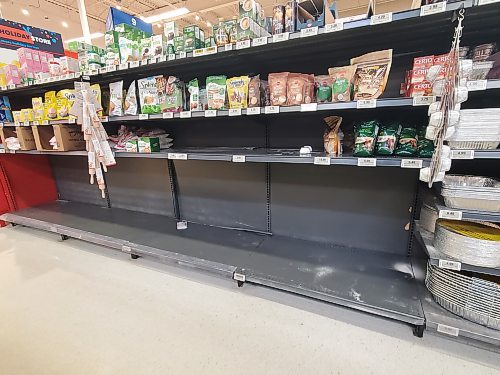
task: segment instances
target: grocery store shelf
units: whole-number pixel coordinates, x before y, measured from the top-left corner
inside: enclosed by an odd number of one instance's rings
[[[472,265],[460,262],[443,254],[433,246],[433,241],[434,235],[419,226],[418,221],[416,224],[417,229],[415,232],[415,236],[423,248],[429,256],[429,260],[431,264],[437,267],[457,270],[457,266],[461,270],[474,272],[491,275],[500,276],[500,268],[491,268]]]
[[[500,212],[494,212],[473,210],[461,209],[449,208],[443,205],[437,204],[436,207],[440,216],[440,217],[448,219],[463,220],[479,221],[500,222]]]
[[[500,159],[500,149],[495,149],[497,150],[474,150],[474,159]]]
[[[8,95],[14,93],[31,94],[48,90],[56,90],[64,88],[76,81],[82,80],[82,73],[74,73],[66,76],[54,77],[51,78],[42,83],[35,84],[34,82],[28,85],[28,84],[15,85],[15,87],[8,86],[5,90],[0,89],[0,95]]]
[[[248,282],[264,285],[341,305],[415,325],[424,325],[424,319],[416,285],[408,258],[403,256],[345,247],[332,244],[324,244],[278,236],[269,236],[238,230],[234,230],[189,223],[186,230],[176,230],[176,221],[168,217],[112,208],[104,208],[87,204],[58,201],[37,207],[6,214],[0,218],[9,222],[36,228],[121,250],[130,254],[155,258],[157,260],[185,267],[194,268],[231,278],[238,272]]]

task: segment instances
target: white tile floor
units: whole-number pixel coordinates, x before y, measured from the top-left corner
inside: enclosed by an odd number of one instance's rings
[[[58,241],[58,236],[22,227],[0,229],[0,375],[155,374],[307,374],[500,374],[500,354],[463,345],[430,334],[419,340],[412,336],[410,328],[404,325],[299,297],[248,285],[238,289],[233,283],[193,272],[161,266],[143,259],[132,261],[123,254],[75,240]]]

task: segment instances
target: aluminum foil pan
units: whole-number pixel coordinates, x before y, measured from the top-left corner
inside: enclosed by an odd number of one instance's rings
[[[436,208],[425,204],[422,207],[420,215],[420,220],[419,222],[421,227],[427,231],[433,233],[435,232],[435,228],[436,222],[438,219],[438,213]]]
[[[449,175],[444,178],[441,193],[444,199],[446,206],[453,208],[500,212],[500,181],[491,178],[474,176]]]
[[[493,188],[494,191],[500,191],[500,181],[492,178],[479,176],[463,175],[447,175],[443,181],[443,187],[446,188]],[[486,191],[492,191],[492,189],[483,189]]]
[[[446,255],[461,262],[482,267],[500,268],[500,229],[480,223],[455,221],[443,220],[439,220],[436,224],[435,235],[433,244],[436,249]]]
[[[454,271],[442,269],[435,267],[428,263],[425,284],[433,296],[437,303],[447,310],[466,319],[494,329],[500,330],[500,286],[498,283],[474,277],[470,277]]]

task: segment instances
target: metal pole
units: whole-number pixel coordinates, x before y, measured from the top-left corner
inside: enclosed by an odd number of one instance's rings
[[[77,0],[81,25],[82,27],[83,35],[85,43],[90,44],[91,44],[90,30],[88,22],[87,14],[85,4],[85,0]]]

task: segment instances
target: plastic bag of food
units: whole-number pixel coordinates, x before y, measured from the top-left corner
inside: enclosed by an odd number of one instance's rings
[[[423,126],[421,127],[420,127],[417,133],[418,138],[417,143],[418,156],[424,158],[431,158],[434,152],[434,148],[435,148],[434,144],[432,140],[426,139],[425,135],[426,133],[427,127]]]
[[[356,68],[355,66],[347,66],[341,67],[329,68],[328,72],[332,80],[332,102],[346,102],[351,100],[352,96],[353,81]]]
[[[250,78],[248,93],[248,107],[259,107],[262,105],[261,102],[261,84],[260,75],[256,75],[256,76]]]
[[[377,99],[382,95],[386,86],[392,62],[392,49],[369,53],[359,57],[351,59],[351,65],[356,65],[356,71],[354,79],[354,100],[365,99]]]
[[[102,107],[102,93],[101,89],[100,84],[94,84],[90,86],[90,88],[95,96],[98,107],[99,108],[100,108],[97,112],[98,116],[101,116],[103,112]]]
[[[248,104],[248,98],[249,84],[250,80],[248,76],[242,76],[238,77],[229,78],[226,83],[227,85],[228,96],[229,104],[229,108],[234,109],[243,108],[247,108]]]
[[[56,92],[54,91],[49,91],[44,94],[44,118],[47,120],[53,120],[57,119],[57,107]]]
[[[156,84],[156,77],[149,77],[142,79],[138,80],[139,100],[142,114],[157,114],[161,112],[159,104],[159,98],[157,89]]]
[[[286,105],[299,105],[304,103],[305,87],[307,80],[304,74],[297,73],[289,73],[287,81],[287,87],[286,92],[287,100]]]
[[[124,114],[127,115],[137,115],[138,105],[137,107],[136,85],[136,81],[132,81],[127,91],[127,92],[124,103]]]
[[[377,120],[367,121],[361,122],[355,125],[355,141],[353,153],[354,156],[365,157],[372,156],[374,153],[376,140],[380,124]]]
[[[315,85],[317,101],[319,103],[326,103],[332,101],[332,88],[333,80],[331,76],[327,75],[321,75],[315,77]]]
[[[416,128],[408,126],[402,129],[396,150],[395,150],[394,154],[400,156],[412,156],[416,155],[418,150],[417,147],[417,133]]]
[[[376,148],[376,155],[391,155],[394,153],[402,127],[400,123],[396,121],[386,125],[382,125],[379,132],[377,137]]]
[[[119,82],[109,83],[110,93],[109,116],[123,116],[123,81],[117,81]]]
[[[44,118],[44,112],[43,101],[42,97],[35,97],[33,98],[32,99],[32,106],[34,114],[34,119],[38,121],[42,121]],[[0,108],[2,111],[3,109],[4,108]]]
[[[206,78],[206,85],[208,105],[208,110],[220,110],[225,109],[226,97],[226,81],[227,77],[223,75],[218,76],[210,76]]]
[[[56,101],[57,115],[58,119],[69,119],[69,113],[72,107],[75,100],[75,94],[74,90],[64,89],[58,92],[56,96]]]
[[[167,77],[157,77],[157,89],[159,98],[159,102],[160,108],[162,112],[181,112],[184,107],[184,83],[174,76]]]
[[[189,94],[189,109],[192,111],[198,111],[203,109],[200,102],[200,90],[199,86],[198,79],[193,79],[188,83],[187,90]]]
[[[268,79],[270,99],[270,104],[274,106],[281,106],[287,104],[287,86],[288,76],[291,74],[287,72],[281,73],[272,73],[268,75]]]
[[[315,82],[314,75],[312,74],[304,74],[304,79],[305,77],[306,82],[304,86],[304,98],[302,103],[307,104],[311,103],[315,101]]]
[[[342,122],[342,117],[336,116],[331,116],[324,119],[327,126],[325,130],[323,138],[325,151],[328,155],[337,157],[342,155],[343,146],[342,148],[343,134],[341,130],[340,131],[340,126]]]

